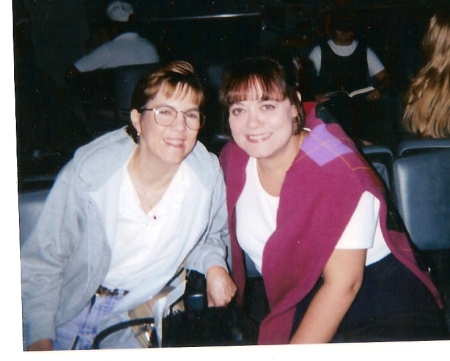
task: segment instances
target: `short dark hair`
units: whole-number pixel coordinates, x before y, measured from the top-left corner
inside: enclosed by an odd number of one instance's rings
[[[345,32],[350,32],[355,30],[355,17],[354,12],[350,9],[343,7],[344,8],[339,8],[335,10],[332,14],[330,21],[330,27],[333,35],[337,30]]]
[[[296,106],[298,114],[294,134],[299,134],[301,130],[305,125],[305,111],[302,103],[297,94],[298,88],[298,65],[294,58],[289,58],[277,59],[261,56],[263,57],[252,57],[239,61],[232,65],[229,71],[224,78],[220,92],[220,101],[227,109],[234,103],[248,99],[248,93],[259,87],[262,91],[262,99],[270,97],[279,100],[289,99],[292,104]]]

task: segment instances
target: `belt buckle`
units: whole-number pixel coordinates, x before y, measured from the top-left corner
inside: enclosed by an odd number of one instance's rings
[[[117,289],[111,290],[101,285],[100,285],[97,290],[95,294],[100,297],[113,296],[118,296],[119,294],[119,289]],[[125,296],[128,292],[129,291],[123,291],[123,295]]]
[[[108,295],[110,292],[108,288],[107,290],[107,288],[100,285],[97,290],[95,294],[100,297],[104,297]]]

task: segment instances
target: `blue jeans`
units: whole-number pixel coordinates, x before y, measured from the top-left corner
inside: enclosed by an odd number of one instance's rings
[[[85,350],[92,349],[93,341],[97,333],[97,329],[100,321],[110,314],[111,314],[115,306],[123,297],[123,295],[101,297],[94,295],[89,303],[87,303],[80,313],[66,323],[56,328],[56,340],[53,341],[53,350]]]

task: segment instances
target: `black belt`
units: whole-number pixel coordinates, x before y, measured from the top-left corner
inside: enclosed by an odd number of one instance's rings
[[[123,295],[124,296],[129,293],[129,292],[130,291],[117,289],[111,290],[105,287],[100,285],[95,293],[95,295],[100,296],[98,297],[115,296]]]

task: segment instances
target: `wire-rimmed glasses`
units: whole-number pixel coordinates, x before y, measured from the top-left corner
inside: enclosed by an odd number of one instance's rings
[[[186,125],[189,129],[194,130],[198,130],[204,125],[205,121],[205,116],[198,110],[179,111],[172,107],[167,105],[156,108],[146,108],[144,107],[140,109],[140,112],[147,111],[153,111],[155,116],[155,121],[158,125],[166,127],[171,125],[176,119],[178,113],[182,114]]]

